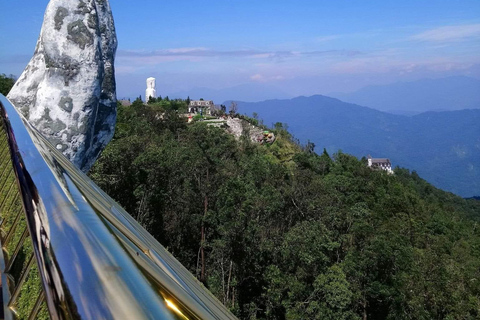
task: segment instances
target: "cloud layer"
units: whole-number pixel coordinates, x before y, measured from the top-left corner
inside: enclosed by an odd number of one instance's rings
[[[467,24],[469,25],[444,26],[425,31],[419,34],[412,36],[411,39],[416,40],[432,42],[447,42],[469,40],[473,38],[480,38],[480,24]]]
[[[321,92],[351,90],[367,85],[385,83],[396,81],[409,81],[429,77],[437,77],[457,75],[480,77],[478,66],[480,61],[476,48],[480,49],[480,23],[478,24],[448,25],[438,26],[423,30],[416,26],[397,30],[378,29],[356,33],[328,35],[313,37],[307,42],[293,42],[270,46],[277,49],[254,48],[234,49],[226,45],[219,49],[205,46],[172,48],[152,50],[118,50],[117,55],[117,74],[128,75],[134,74],[147,76],[165,77],[164,89],[201,86],[218,88],[248,83],[258,85],[273,85],[291,94],[312,94]]]
[[[150,51],[142,51],[120,50],[118,51],[117,56],[121,58],[158,58],[161,60],[166,57],[197,58],[219,58],[223,57],[230,58],[260,58],[281,59],[306,56],[345,56],[349,57],[353,56],[360,55],[361,51],[351,50],[326,50],[300,51],[273,51],[249,49],[245,50],[217,50],[199,47],[201,48],[179,48],[165,49]]]

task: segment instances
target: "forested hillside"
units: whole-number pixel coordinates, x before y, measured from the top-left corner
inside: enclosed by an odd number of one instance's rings
[[[201,122],[188,125],[175,111],[182,102],[166,102],[145,107],[138,101],[129,107],[119,107],[115,137],[100,157],[90,174],[96,183],[126,209],[226,305],[241,319],[478,319],[480,314],[480,203],[475,200],[466,200],[435,188],[407,169],[396,169],[394,175],[368,169],[365,160],[340,152],[330,155],[326,151],[316,154],[312,143],[303,148],[294,143],[290,134],[278,122],[273,130],[277,139],[272,145],[255,144],[245,137],[237,140],[220,128],[209,127]]]
[[[250,115],[256,112],[268,124],[279,121],[288,123],[291,133],[304,142],[309,140],[333,153],[340,149],[346,152],[361,158],[370,154],[374,157],[390,158],[393,164],[417,171],[419,175],[437,187],[465,197],[480,196],[480,109],[442,112],[428,112],[410,117],[391,114],[360,106],[324,96],[317,95],[309,97],[300,97],[288,100],[271,100],[255,103],[238,103],[239,113]]]

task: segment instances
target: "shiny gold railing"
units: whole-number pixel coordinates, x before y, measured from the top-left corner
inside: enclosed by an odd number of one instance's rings
[[[127,213],[102,191],[85,175],[77,169],[16,111],[7,99],[0,94],[0,241],[3,249],[0,255],[0,262],[5,319],[232,319],[236,318],[147,232]]]

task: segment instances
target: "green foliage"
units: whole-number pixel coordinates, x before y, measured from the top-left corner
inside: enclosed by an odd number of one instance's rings
[[[149,96],[147,103],[150,104],[154,103],[158,100],[157,99],[151,96]]]
[[[477,225],[480,218],[480,201],[465,200],[435,188],[422,179],[414,172],[397,168],[394,175],[368,169],[365,158],[361,160],[340,151],[331,156],[324,149],[321,155],[315,154],[313,144],[303,148],[296,144],[284,124],[276,123],[274,130],[277,139],[273,145],[257,145],[246,139],[236,140],[220,128],[210,127],[201,122],[188,125],[178,117],[175,108],[168,108],[158,102],[145,106],[140,102],[129,107],[120,107],[115,136],[91,171],[91,177],[137,219],[224,303],[241,319],[477,319],[480,315],[480,230]]]
[[[39,272],[36,263],[34,263],[26,277],[26,279],[21,288],[19,296],[14,307],[17,312],[18,319],[27,319],[34,307],[37,299],[40,294],[42,289]],[[50,317],[46,311],[47,310],[41,310],[41,312],[37,315],[36,319],[43,320],[50,319]]]
[[[15,80],[15,76],[11,75],[8,76],[4,74],[0,74],[0,93],[6,96],[15,83],[16,79]]]
[[[196,121],[200,121],[204,119],[204,116],[199,114],[195,114],[197,115],[193,116],[193,120]]]
[[[161,96],[157,98],[149,97],[147,104],[147,106],[153,107],[154,110],[159,111],[174,111],[184,113],[186,113],[189,102],[188,100],[177,99],[171,100],[167,97],[163,98],[163,100]],[[143,102],[139,96],[132,104],[132,106],[137,107],[145,107]]]

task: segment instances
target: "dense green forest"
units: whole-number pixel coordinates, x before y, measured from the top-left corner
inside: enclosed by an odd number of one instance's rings
[[[315,153],[313,143],[300,147],[284,126],[278,122],[273,130],[278,139],[271,145],[253,144],[246,134],[237,140],[220,128],[210,127],[201,122],[188,124],[176,112],[187,104],[178,100],[172,102],[163,100],[145,106],[138,100],[128,107],[119,107],[115,136],[89,174],[94,181],[128,211],[213,293],[241,319],[480,319],[480,229],[477,225],[480,218],[480,201],[466,200],[435,188],[408,169],[396,168],[394,176],[367,168],[366,161],[341,152],[330,155],[326,152]]]

